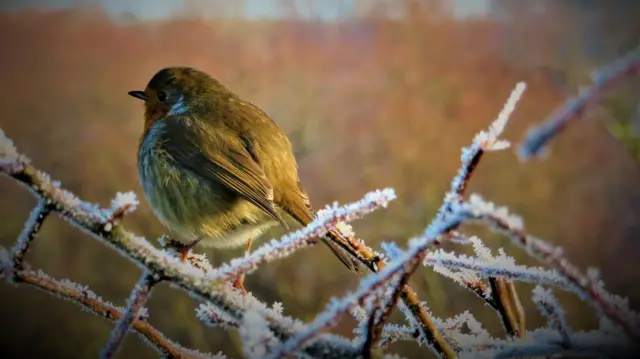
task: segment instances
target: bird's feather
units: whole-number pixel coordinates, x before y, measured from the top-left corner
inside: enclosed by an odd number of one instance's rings
[[[221,184],[231,191],[258,207],[287,228],[289,227],[279,214],[273,201],[273,188],[262,168],[254,161],[241,142],[226,141],[226,151],[209,151],[208,146],[216,145],[211,143],[202,143],[199,139],[204,136],[197,136],[192,132],[200,130],[189,125],[189,120],[178,116],[167,116],[163,121],[167,134],[180,133],[180,136],[169,136],[164,140],[163,149],[175,162],[205,179],[217,184]]]

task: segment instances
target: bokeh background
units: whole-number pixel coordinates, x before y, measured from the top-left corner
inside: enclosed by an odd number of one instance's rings
[[[590,71],[640,45],[639,1],[481,1],[285,0],[233,1],[2,1],[0,16],[0,127],[35,164],[85,200],[107,205],[117,191],[135,190],[142,200],[141,208],[125,221],[128,228],[153,240],[164,232],[144,201],[137,181],[136,150],[142,127],[142,105],[125,92],[143,87],[156,70],[168,65],[191,65],[212,73],[233,90],[265,109],[291,137],[299,160],[302,180],[316,207],[355,200],[369,190],[393,186],[399,197],[391,206],[356,223],[357,233],[373,247],[386,240],[404,245],[409,237],[419,234],[435,213],[459,164],[460,149],[495,118],[516,82],[525,80],[529,86],[504,135],[517,143],[530,125],[541,120],[589,80]],[[637,258],[640,253],[640,174],[637,140],[640,119],[633,120],[639,101],[639,76],[627,79],[553,143],[546,161],[519,162],[513,150],[487,154],[478,169],[469,189],[521,213],[530,232],[564,247],[569,258],[581,267],[598,266],[610,290],[628,296],[634,308],[639,305]],[[92,358],[108,337],[112,324],[80,310],[74,305],[27,287],[14,287],[2,282],[0,286],[0,352],[18,357]],[[57,218],[47,220],[27,262],[53,276],[86,284],[104,298],[121,306],[141,272],[133,264]],[[353,288],[358,278],[345,272],[324,249],[313,248],[268,265],[247,279],[247,288],[266,302],[283,301],[286,313],[309,321],[331,298]],[[154,290],[149,306],[151,323],[184,346],[241,358],[237,336],[206,327],[194,318],[195,300],[164,285]],[[434,314],[443,319],[469,309],[496,335],[501,329],[496,315],[471,293],[425,268],[411,280]],[[0,178],[0,246],[11,247],[36,200],[8,178]],[[561,296],[573,328],[590,328],[596,324],[589,310],[571,295]],[[157,355],[136,337],[129,335],[119,356],[123,358],[153,358]],[[521,263],[534,263],[502,238],[483,231],[478,233],[494,250],[502,246]],[[519,285],[531,328],[542,322],[529,301],[531,286]],[[411,359],[426,351],[404,342],[392,348]],[[240,252],[209,252],[210,261],[219,264]],[[347,317],[335,330],[348,336],[353,321]]]

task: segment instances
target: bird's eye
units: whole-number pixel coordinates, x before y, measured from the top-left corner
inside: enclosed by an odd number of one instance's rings
[[[158,91],[157,94],[158,99],[160,102],[164,102],[167,98],[167,96],[166,92],[162,91]]]

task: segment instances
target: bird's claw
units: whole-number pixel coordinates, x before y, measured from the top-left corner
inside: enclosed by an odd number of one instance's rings
[[[233,287],[241,291],[242,295],[245,296],[248,294],[248,293],[244,287],[243,282],[244,284],[244,273],[236,278],[233,284]]]

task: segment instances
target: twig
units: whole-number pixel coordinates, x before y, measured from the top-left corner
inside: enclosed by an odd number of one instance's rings
[[[51,209],[45,200],[39,198],[38,203],[31,213],[29,218],[26,222],[23,230],[17,239],[16,243],[12,249],[11,254],[14,269],[19,270],[24,269],[23,264],[24,257],[30,248],[30,245],[37,235],[44,221],[48,216],[51,210]]]
[[[451,191],[445,196],[445,200],[434,219],[428,227],[426,233],[432,232],[451,212],[453,206],[460,203],[472,174],[479,162],[484,152],[490,150],[499,150],[508,147],[509,143],[498,139],[504,128],[509,117],[525,88],[524,83],[519,83],[511,94],[499,116],[490,126],[488,131],[482,131],[475,137],[471,147],[463,149],[462,166],[458,174],[452,182]],[[406,284],[401,293],[401,298],[412,314],[420,325],[421,334],[426,341],[434,346],[435,351],[448,358],[454,357],[455,353],[438,332],[436,326],[420,302],[414,290]],[[380,260],[378,255],[351,236],[347,236],[347,240],[359,254],[356,258],[364,257],[364,264],[374,272],[383,271],[385,267],[385,262]],[[427,247],[425,247],[422,252],[418,252],[412,260],[408,263],[407,276],[409,276],[417,269],[424,259]],[[514,321],[513,327],[519,327],[522,320],[504,313],[505,319]],[[458,228],[458,223],[439,233],[440,237]],[[436,244],[440,239],[436,237],[429,244]],[[514,290],[507,293],[512,296],[517,296]],[[500,300],[500,296],[494,296],[493,302]],[[510,299],[510,303],[520,302],[518,299]]]
[[[363,352],[365,359],[370,359],[371,354],[377,344],[381,339],[384,326],[388,321],[409,279],[410,275],[408,272],[405,272],[397,283],[393,288],[391,295],[388,300],[384,301],[384,305],[380,309],[375,308],[372,312],[369,319],[367,334],[365,342],[363,346]]]
[[[492,339],[475,341],[460,353],[460,359],[504,359],[517,357],[532,358],[551,357],[572,358],[583,357],[606,358],[637,358],[637,348],[632,345],[624,338],[601,329],[587,332],[581,332],[573,333],[571,337],[571,346],[567,347],[565,342],[557,331],[547,328],[541,328],[528,333],[527,338],[521,339],[508,338],[503,340],[499,339]]]
[[[100,356],[101,359],[106,359],[111,358],[115,355],[143,305],[147,300],[151,292],[152,287],[159,282],[159,278],[150,273],[144,273],[133,290],[128,301],[128,305],[124,313],[117,322],[116,325],[111,334],[109,340],[102,350]]]
[[[57,297],[67,299],[81,306],[85,309],[104,319],[115,321],[119,320],[122,316],[122,311],[112,305],[101,300],[96,295],[89,295],[86,289],[77,289],[45,276],[31,271],[18,270],[6,274],[14,276],[16,284],[23,283],[37,288]],[[134,318],[131,324],[131,328],[139,334],[157,350],[167,356],[173,358],[189,358],[194,356],[189,354],[185,349],[167,339],[163,334],[147,322],[138,316]]]
[[[622,327],[629,336],[640,339],[640,329],[634,321],[629,309],[621,300],[617,300],[600,286],[599,281],[592,275],[583,274],[580,270],[563,257],[561,249],[528,234],[521,228],[513,225],[509,219],[475,207],[473,212],[468,212],[469,218],[485,222],[496,230],[508,236],[513,242],[526,250],[528,254],[549,265],[573,285],[593,304],[611,319]]]
[[[485,152],[492,150],[500,150],[508,147],[510,143],[497,139],[502,132],[509,118],[526,87],[524,83],[519,83],[511,94],[497,118],[491,125],[487,131],[480,132],[475,138],[471,146],[463,149],[462,158],[462,165],[457,175],[451,183],[451,188],[445,197],[445,201],[438,211],[436,216],[429,226],[432,226],[450,213],[454,205],[462,203],[465,192],[471,177]],[[488,291],[477,292],[480,287],[476,286],[471,288],[493,307],[497,309],[507,332],[512,335],[519,333],[524,335],[524,330],[518,329],[524,327],[524,312],[519,305],[520,301],[513,285],[496,278],[489,278],[492,296],[489,297],[482,295]],[[450,231],[456,230],[457,226],[450,229]]]
[[[520,318],[522,318],[521,314],[517,311],[516,305],[513,299],[515,295],[513,288],[513,282],[503,279],[494,277],[490,277],[489,280],[492,296],[491,298],[496,305],[495,309],[499,312],[501,320],[507,334],[514,336],[520,337],[524,336],[525,331],[522,329],[524,326]]]
[[[566,347],[571,347],[572,345],[570,329],[569,328],[566,321],[566,316],[563,309],[561,307],[552,292],[540,286],[537,286],[533,291],[532,301],[537,304],[538,308],[542,315],[549,319],[549,327],[558,330]]]
[[[291,337],[273,350],[266,358],[269,359],[278,359],[294,352],[318,335],[322,329],[335,323],[341,315],[347,312],[354,305],[361,304],[368,298],[378,298],[386,292],[386,285],[399,277],[399,273],[404,267],[400,264],[385,270],[383,270],[379,273],[370,274],[367,280],[361,281],[359,288],[354,292],[346,296],[341,300],[329,304],[323,312],[316,316],[316,319],[295,335]]]
[[[335,204],[317,212],[316,218],[308,225],[301,229],[286,235],[276,242],[266,243],[245,257],[233,259],[228,264],[224,264],[212,271],[207,277],[211,280],[218,280],[227,281],[240,275],[249,273],[261,264],[286,257],[294,251],[316,243],[318,237],[324,236],[328,231],[333,229],[334,224],[340,222],[350,222],[376,210],[387,206],[389,202],[396,198],[395,192],[388,188],[383,190],[375,191],[366,194],[361,200],[339,207]],[[347,251],[352,252],[348,246]]]
[[[595,77],[593,86],[583,90],[576,96],[557,109],[541,124],[529,130],[526,137],[520,146],[519,155],[523,160],[539,154],[541,150],[571,122],[581,116],[589,105],[595,103],[606,90],[616,85],[619,81],[636,72],[640,69],[640,47],[627,55],[618,59],[608,66],[600,71]]]
[[[418,329],[420,332],[422,340],[432,345],[435,351],[446,358],[455,358],[455,353],[439,333],[429,314],[421,304],[415,291],[407,283],[401,287],[401,298],[410,311],[413,316],[419,324]],[[374,273],[380,273],[384,270],[386,266],[385,262],[381,260],[380,256],[370,248],[354,237],[346,234],[345,237],[350,246],[340,246],[346,251],[356,258]]]
[[[378,314],[383,308],[375,308],[375,306],[372,310],[367,322],[365,342],[364,342],[362,351],[363,359],[373,359],[373,353],[376,342],[380,339],[381,331],[382,327],[377,327],[377,320]],[[377,329],[380,328],[380,331]]]

